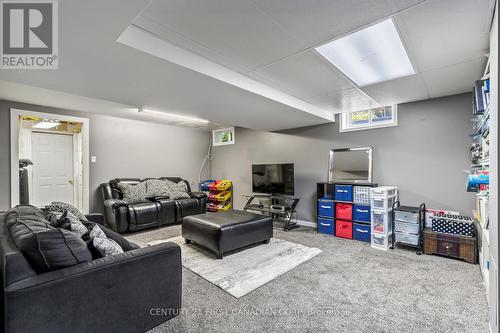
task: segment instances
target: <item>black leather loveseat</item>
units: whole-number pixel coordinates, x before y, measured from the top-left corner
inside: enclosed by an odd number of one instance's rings
[[[165,243],[143,248],[127,241],[120,235],[102,226],[104,233],[119,244],[125,252],[84,262],[58,269],[42,272],[36,269],[16,244],[23,244],[28,236],[12,230],[17,230],[15,225],[20,223],[27,226],[26,230],[40,229],[40,225],[48,223],[41,210],[31,206],[20,206],[0,215],[0,275],[2,300],[0,306],[0,333],[27,332],[47,333],[62,332],[144,332],[179,314],[181,306],[181,282],[182,276],[180,247],[173,243]],[[66,253],[63,248],[53,246],[50,250],[53,256]],[[96,223],[102,223],[103,219],[101,214],[86,217]],[[158,309],[162,309],[161,315],[157,315]]]
[[[144,202],[129,204],[123,201],[123,195],[118,184],[122,182],[130,184],[137,184],[144,180],[137,178],[117,178],[113,179],[108,183],[101,184],[101,190],[104,201],[104,207],[107,224],[110,228],[119,233],[127,233],[181,222],[183,217],[198,214],[205,213],[207,208],[207,197],[205,193],[201,192],[192,192],[188,181],[178,177],[161,177],[157,179],[173,181],[174,183],[185,182],[190,198],[173,200],[168,197],[153,197],[149,198]]]

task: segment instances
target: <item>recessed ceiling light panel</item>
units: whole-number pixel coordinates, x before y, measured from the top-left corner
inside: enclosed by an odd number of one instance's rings
[[[319,53],[360,87],[369,85],[415,74],[414,70],[392,18],[381,22],[338,39],[318,47],[315,49]]]
[[[138,108],[138,112],[149,115],[162,117],[166,119],[168,119],[172,121],[181,121],[185,122],[200,123],[207,124],[210,122],[207,120],[195,117],[176,114],[159,111],[140,108]]]

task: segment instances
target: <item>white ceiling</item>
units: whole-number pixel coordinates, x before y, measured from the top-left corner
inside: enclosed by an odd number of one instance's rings
[[[319,124],[330,121],[329,114],[389,104],[406,102],[470,91],[472,83],[481,76],[486,61],[484,54],[488,51],[489,27],[494,0],[313,0],[151,0],[94,0],[80,1],[59,2],[60,65],[58,70],[0,70],[0,80],[13,82],[124,105],[124,109],[137,106],[200,117],[216,123],[266,130],[275,130]],[[360,89],[314,51],[316,46],[389,17],[394,18],[417,74],[407,77],[368,86]],[[117,39],[130,24],[153,34],[166,44],[192,54],[174,61],[171,53],[163,57],[118,43]],[[196,57],[204,59],[204,71],[192,61]],[[0,98],[9,98],[4,91],[0,89]],[[225,72],[233,75],[220,75],[221,64]],[[30,102],[30,94],[26,93],[23,101]],[[78,109],[87,108],[79,102]]]

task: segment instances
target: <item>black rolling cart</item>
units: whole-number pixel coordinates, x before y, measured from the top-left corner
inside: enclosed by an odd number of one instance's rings
[[[426,207],[424,202],[419,207],[405,206],[401,206],[399,201],[393,202],[392,211],[392,243],[389,249],[394,249],[396,244],[400,244],[404,246],[416,248],[417,250],[416,254],[421,256],[423,248],[423,231],[425,227],[425,215]]]

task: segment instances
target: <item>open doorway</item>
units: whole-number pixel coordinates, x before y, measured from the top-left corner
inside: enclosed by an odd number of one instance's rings
[[[88,133],[89,121],[85,118],[80,118],[15,109],[11,109],[11,207],[20,204],[29,204],[39,207],[43,207],[55,201],[65,202],[74,205],[85,213],[89,211]]]

